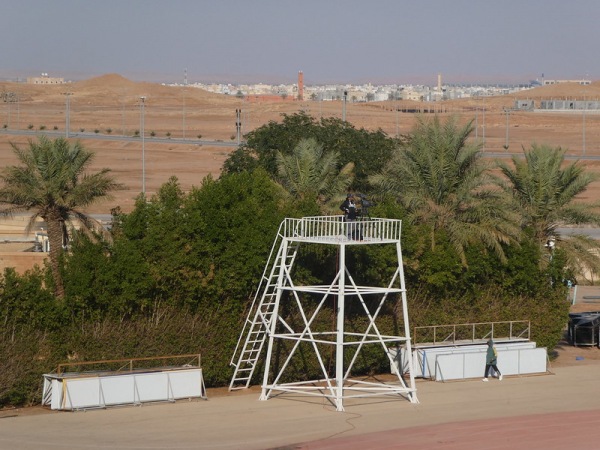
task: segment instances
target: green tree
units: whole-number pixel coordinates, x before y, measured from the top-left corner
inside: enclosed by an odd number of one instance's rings
[[[529,150],[524,150],[524,158],[512,156],[512,167],[503,161],[498,163],[501,170],[509,182],[503,185],[505,190],[512,195],[522,219],[522,226],[533,230],[533,238],[542,251],[559,251],[565,254],[567,267],[580,273],[584,269],[596,274],[600,273],[600,243],[582,234],[574,234],[565,239],[557,228],[572,225],[600,224],[600,206],[597,202],[593,203],[583,201],[577,197],[586,191],[589,185],[599,177],[585,171],[584,165],[579,161],[565,165],[565,149],[533,144]]]
[[[259,169],[254,172],[228,175],[215,180],[209,177],[203,180],[201,187],[192,190],[184,203],[185,227],[185,234],[189,243],[188,259],[194,262],[194,271],[201,274],[205,279],[198,288],[196,297],[215,302],[231,301],[238,305],[245,305],[244,301],[254,292],[279,226],[283,218],[297,215],[283,199],[283,193],[281,187],[274,183],[264,171]]]
[[[357,129],[350,123],[334,118],[323,118],[319,120],[303,112],[290,115],[284,114],[281,122],[272,121],[246,134],[246,144],[231,154],[223,167],[223,173],[237,173],[254,170],[258,167],[262,167],[275,179],[278,175],[277,152],[290,156],[301,139],[315,138],[323,147],[324,154],[331,152],[339,153],[338,164],[340,169],[350,162],[354,163],[354,180],[350,188],[360,191],[369,191],[368,175],[382,170],[396,148],[398,141],[389,137],[381,130],[371,131],[364,129]]]
[[[83,229],[92,229],[98,223],[81,210],[100,199],[107,198],[111,191],[122,188],[109,174],[110,170],[105,168],[98,172],[90,174],[85,172],[93,160],[94,153],[88,151],[78,142],[72,145],[64,137],[53,140],[41,136],[38,143],[30,141],[28,148],[24,150],[11,143],[13,150],[21,165],[6,167],[0,175],[0,180],[4,183],[0,190],[0,214],[7,215],[23,211],[31,213],[27,231],[31,230],[38,217],[46,221],[50,246],[50,262],[54,284],[55,295],[59,298],[64,298],[64,288],[60,266],[60,258],[68,242],[67,224],[76,220]]]
[[[467,246],[481,242],[505,261],[503,245],[517,240],[520,231],[516,217],[506,205],[505,196],[501,190],[492,186],[492,180],[488,167],[481,158],[480,143],[467,141],[473,130],[472,121],[461,127],[454,116],[443,123],[436,115],[431,121],[419,116],[415,126],[403,145],[382,172],[371,177],[371,182],[382,196],[390,195],[401,204],[410,223],[424,225],[428,231],[430,246],[434,249],[440,233],[444,234],[465,266],[467,262],[465,250]]]
[[[335,152],[323,153],[323,147],[313,138],[301,140],[290,155],[285,155],[280,152],[277,153],[280,181],[284,188],[295,198],[301,201],[306,200],[316,201],[319,205],[323,206],[333,199],[343,194],[350,184],[353,176],[353,163],[348,163],[340,170],[338,164],[339,153]]]

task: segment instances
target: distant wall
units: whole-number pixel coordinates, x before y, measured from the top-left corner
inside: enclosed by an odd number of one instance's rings
[[[296,101],[296,97],[288,95],[284,97],[280,95],[248,95],[243,98],[249,102],[275,101],[278,102],[291,102]]]
[[[5,268],[14,267],[17,273],[22,274],[26,271],[34,268],[35,264],[41,267],[44,265],[44,261],[48,255],[47,253],[37,252],[2,252],[0,255],[0,271],[3,272]]]
[[[542,100],[540,103],[540,109],[545,110],[568,110],[589,111],[593,111],[600,110],[600,100],[567,100],[552,99],[550,100]]]
[[[63,84],[65,83],[64,78],[39,77],[28,77],[27,79],[27,83],[30,84]]]

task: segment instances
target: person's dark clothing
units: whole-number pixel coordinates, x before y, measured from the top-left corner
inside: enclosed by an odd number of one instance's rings
[[[348,198],[341,204],[340,208],[345,214],[345,218],[348,220],[356,220],[357,216],[357,210],[356,205],[353,199],[354,198]]]
[[[356,205],[352,196],[348,196],[346,200],[342,204],[340,208],[344,213],[344,218],[346,222],[355,222],[357,219],[357,209]],[[347,225],[347,235],[348,239],[358,240],[362,240],[362,231],[360,225],[351,223]]]

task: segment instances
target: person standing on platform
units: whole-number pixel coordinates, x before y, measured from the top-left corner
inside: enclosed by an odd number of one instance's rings
[[[502,381],[503,377],[499,370],[497,366],[497,351],[495,347],[492,338],[487,343],[488,345],[486,353],[486,363],[484,377],[482,381],[488,382],[488,376],[491,369],[494,370],[498,377],[499,381]]]
[[[357,219],[357,208],[353,194],[349,193],[345,201],[341,204],[340,208],[344,213],[344,219],[346,222],[355,222]],[[348,235],[348,239],[358,239],[363,240],[359,237],[360,233],[356,224],[349,223],[347,229]]]

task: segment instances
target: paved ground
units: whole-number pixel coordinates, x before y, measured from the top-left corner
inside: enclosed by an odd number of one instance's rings
[[[208,401],[182,402],[79,412],[56,412],[12,417],[5,411],[0,419],[0,449],[298,449],[369,449],[396,448],[427,449],[432,448],[449,449],[490,448],[533,449],[600,448],[597,432],[600,425],[600,362],[585,359],[566,366],[553,368],[548,376],[508,377],[501,382],[493,380],[485,384],[478,380],[443,383],[422,380],[417,382],[419,404],[411,404],[405,400],[355,400],[346,402],[346,412],[340,413],[320,399],[286,397],[260,401],[256,392],[210,396]]]

